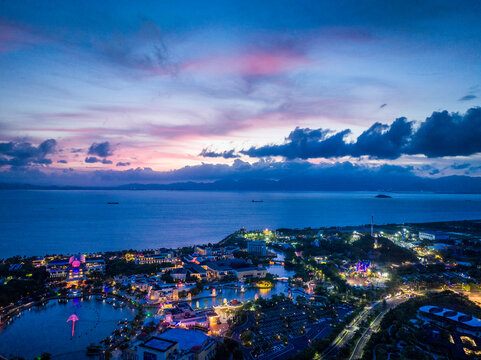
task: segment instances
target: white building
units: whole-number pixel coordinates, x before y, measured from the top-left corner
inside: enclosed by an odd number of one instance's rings
[[[472,335],[480,337],[481,333],[481,320],[470,315],[445,308],[429,305],[419,307],[418,313],[418,317],[423,320],[431,322],[443,327],[449,327],[454,326],[458,332]]]
[[[449,234],[437,231],[420,231],[418,235],[419,238],[423,240],[437,241],[440,240],[449,240]]]
[[[266,275],[266,269],[262,267],[245,267],[247,268],[243,268],[233,269],[233,271],[237,277],[240,282],[245,282],[247,279],[252,278],[264,278]]]

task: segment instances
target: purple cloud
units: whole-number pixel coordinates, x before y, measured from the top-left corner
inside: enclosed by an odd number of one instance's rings
[[[108,164],[112,164],[112,161],[104,158],[105,159],[100,159],[96,157],[86,157],[85,160],[86,163],[97,163]]]
[[[225,159],[237,158],[241,156],[237,154],[235,154],[235,150],[234,149],[228,151],[220,152],[211,151],[206,148],[204,148],[199,155],[199,156],[215,158],[217,157],[221,157]]]
[[[37,146],[35,146],[27,142],[12,142],[0,143],[0,166],[10,165],[15,167],[26,166],[33,164],[47,165],[52,163],[51,159],[47,158],[47,156],[56,152],[57,141],[53,139],[49,139],[44,141]]]
[[[113,155],[113,152],[110,145],[108,141],[100,143],[93,143],[90,147],[88,153],[90,155],[95,155],[101,157],[107,157]]]

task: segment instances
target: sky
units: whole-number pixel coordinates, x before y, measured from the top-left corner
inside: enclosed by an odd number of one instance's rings
[[[481,3],[470,1],[268,1],[21,1],[0,1],[0,182],[87,185],[118,184],[132,182],[212,181],[234,176],[241,177],[255,169],[270,170],[261,176],[279,177],[286,171],[355,167],[364,171],[394,168],[420,176],[437,178],[452,175],[481,176]]]

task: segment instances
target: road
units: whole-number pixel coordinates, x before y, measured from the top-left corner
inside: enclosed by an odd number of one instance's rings
[[[358,341],[351,355],[350,360],[360,359],[363,353],[365,347],[373,333],[379,330],[382,319],[387,312],[393,308],[397,306],[408,299],[407,297],[397,297],[388,300],[386,308],[381,311],[378,315],[373,321],[371,325],[367,328]]]
[[[355,333],[358,329],[357,325],[367,319],[372,312],[380,305],[381,301],[377,301],[370,306],[366,308],[352,320],[348,327],[342,331],[338,335],[327,349],[321,354],[321,358],[325,358],[334,355],[348,342],[355,336]],[[379,325],[382,318],[387,311],[406,299],[399,297],[394,297],[387,300],[387,308],[381,312],[382,316],[378,316],[376,319]],[[373,329],[368,328],[364,334],[361,337],[359,341],[356,345],[357,352],[361,351],[361,355],[365,344],[369,339]],[[351,357],[351,359],[356,359],[355,357]],[[371,333],[367,331],[371,329]],[[362,340],[361,344],[358,343]]]
[[[234,330],[231,336],[231,338],[239,343],[240,349],[243,353],[244,357],[244,359],[248,360],[252,360],[253,358],[251,354],[250,353],[250,348],[244,347],[240,339],[240,334],[241,336],[242,331],[253,325],[253,324],[255,320],[254,315],[253,313],[249,313],[248,312],[246,321],[241,325],[237,326]]]
[[[372,306],[367,308],[361,311],[361,313],[356,316],[351,322],[347,328],[341,331],[328,348],[321,354],[321,358],[325,358],[336,354],[339,349],[345,344],[354,336],[355,332],[355,326],[360,322],[366,319],[368,315],[378,304],[378,301]]]
[[[247,317],[245,322],[241,325],[237,326],[233,331],[231,337],[238,342],[241,343],[240,336],[243,330],[244,330],[253,325],[254,321],[255,321],[253,313],[247,313]]]

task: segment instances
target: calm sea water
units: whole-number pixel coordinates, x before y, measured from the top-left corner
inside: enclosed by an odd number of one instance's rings
[[[0,258],[16,255],[39,255],[58,253],[92,252],[135,248],[140,249],[165,247],[172,248],[188,245],[216,242],[242,227],[252,229],[288,227],[294,228],[367,224],[372,213],[376,224],[473,219],[481,219],[481,195],[423,194],[392,194],[392,199],[375,199],[376,193],[362,192],[210,192],[194,191],[20,191],[0,191]],[[264,200],[254,204],[251,200]],[[120,202],[109,206],[108,202]]]
[[[86,359],[86,347],[92,343],[97,345],[101,339],[111,335],[113,330],[118,328],[118,320],[131,320],[135,315],[135,310],[126,307],[117,309],[106,303],[85,299],[77,299],[71,300],[66,304],[59,304],[55,301],[51,301],[44,307],[35,307],[23,312],[9,325],[0,330],[0,354],[7,356],[11,354],[27,359],[31,359],[45,352],[51,353],[54,359],[64,359],[75,360]],[[66,321],[74,313],[79,319],[75,324],[75,337],[71,337],[72,323]]]

